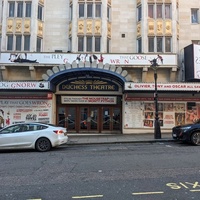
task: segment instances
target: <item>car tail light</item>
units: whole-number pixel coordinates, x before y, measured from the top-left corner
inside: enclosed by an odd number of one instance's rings
[[[57,134],[63,134],[65,132],[62,130],[55,130],[53,131]]]

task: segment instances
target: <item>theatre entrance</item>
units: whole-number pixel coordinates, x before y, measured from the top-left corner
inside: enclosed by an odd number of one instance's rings
[[[67,127],[68,131],[68,133],[121,133],[121,105],[67,105],[62,105],[57,107],[57,124],[64,127]]]

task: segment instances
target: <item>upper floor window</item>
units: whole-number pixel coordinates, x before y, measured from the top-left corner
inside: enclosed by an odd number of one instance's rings
[[[95,7],[95,17],[96,17],[100,18],[101,16],[101,4],[96,4]]]
[[[39,20],[43,20],[43,7],[39,5],[38,6],[38,18]]]
[[[154,5],[153,4],[149,4],[148,7],[148,17],[150,18],[154,18]]]
[[[199,9],[191,9],[191,22],[194,23],[199,23],[198,17]]]
[[[23,2],[18,2],[17,5],[17,17],[21,17],[19,18],[23,17]]]
[[[107,18],[109,22],[111,19],[111,15],[110,17],[111,14],[110,9],[111,9],[108,5],[107,10]]]
[[[24,51],[30,51],[30,35],[25,35],[24,38]]]
[[[95,37],[95,52],[100,52],[101,48],[101,38],[99,37]]]
[[[10,49],[12,52],[13,48],[13,35],[8,35],[7,38],[7,48],[8,52]]]
[[[169,4],[165,4],[165,19],[171,19],[171,5]]]
[[[142,7],[140,6],[138,7],[137,8],[137,21],[141,21],[142,17]]]
[[[88,37],[86,37],[87,44],[86,49],[87,52],[92,52],[92,37],[90,36]]]
[[[157,18],[163,18],[162,11],[162,4],[157,4]]]
[[[87,4],[87,18],[92,18],[93,16],[93,4]]]
[[[26,2],[25,10],[26,8],[25,13],[25,17],[31,17],[31,4],[32,6],[31,2]]]
[[[69,19],[72,20],[73,16],[73,7],[74,6],[70,5],[69,15]]]
[[[139,38],[137,40],[137,53],[141,53],[142,51],[142,40],[143,39]]]
[[[79,18],[84,17],[84,8],[85,4],[79,4]]]
[[[172,52],[172,37],[148,37],[148,52]]]
[[[79,51],[83,52],[84,50],[84,38],[85,37],[81,36],[79,37],[78,38],[78,51],[81,52]]]
[[[20,51],[22,50],[21,46],[22,48],[22,35],[17,35],[16,38],[16,46],[15,50]]]
[[[9,3],[9,17],[14,17],[15,7],[15,3],[16,2],[12,1],[10,2]]]
[[[42,39],[38,37],[37,40],[36,46],[36,50],[37,52],[41,52],[42,44]]]

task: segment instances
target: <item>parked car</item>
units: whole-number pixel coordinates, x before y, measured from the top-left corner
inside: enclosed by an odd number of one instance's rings
[[[62,127],[59,127],[52,125],[40,123],[18,123],[20,124],[11,125],[4,128],[0,130],[0,149],[35,149],[38,151],[42,152],[49,151],[51,148],[56,147],[62,144],[67,143],[68,139],[67,133],[67,129]]]
[[[197,122],[193,124],[189,124],[180,126],[173,127],[172,130],[172,136],[175,140],[179,140],[189,142],[195,145],[200,145],[200,126],[199,119]]]

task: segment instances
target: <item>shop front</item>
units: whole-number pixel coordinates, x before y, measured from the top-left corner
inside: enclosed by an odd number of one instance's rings
[[[158,83],[158,114],[161,130],[161,132],[170,132],[174,126],[195,123],[196,120],[200,118],[200,96],[199,92],[200,88],[200,83]],[[153,133],[154,128],[155,114],[154,83],[126,83],[125,85],[124,108],[124,113],[125,113],[123,117],[124,121],[123,128],[123,133]]]

